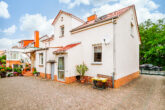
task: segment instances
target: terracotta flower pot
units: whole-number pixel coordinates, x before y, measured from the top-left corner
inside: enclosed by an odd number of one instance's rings
[[[85,79],[83,79],[85,78],[81,79],[81,83],[85,83]]]

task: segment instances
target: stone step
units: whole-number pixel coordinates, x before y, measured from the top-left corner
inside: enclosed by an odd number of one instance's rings
[[[27,76],[33,76],[33,73],[30,71],[26,72],[22,75]]]

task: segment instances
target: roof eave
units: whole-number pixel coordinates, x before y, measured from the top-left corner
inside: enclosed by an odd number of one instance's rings
[[[120,16],[114,16],[114,17],[104,20],[96,22],[97,23],[90,24],[86,26],[75,29],[73,29],[69,32],[79,31],[78,30],[86,28],[94,25],[108,21],[114,19],[116,19]]]

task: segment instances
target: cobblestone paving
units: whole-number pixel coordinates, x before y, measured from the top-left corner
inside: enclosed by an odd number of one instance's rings
[[[0,110],[165,110],[165,77],[161,76],[157,76],[141,75],[141,77],[122,87],[118,89],[109,88],[105,90],[101,90],[93,89],[91,85],[85,85],[77,83],[69,84],[65,84],[53,81],[32,77],[18,77],[6,78],[0,79]]]

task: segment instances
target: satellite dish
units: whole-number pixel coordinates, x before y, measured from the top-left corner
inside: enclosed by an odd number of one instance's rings
[[[111,39],[110,35],[105,35],[102,39],[102,43],[106,45],[109,44],[110,44],[111,40]]]

